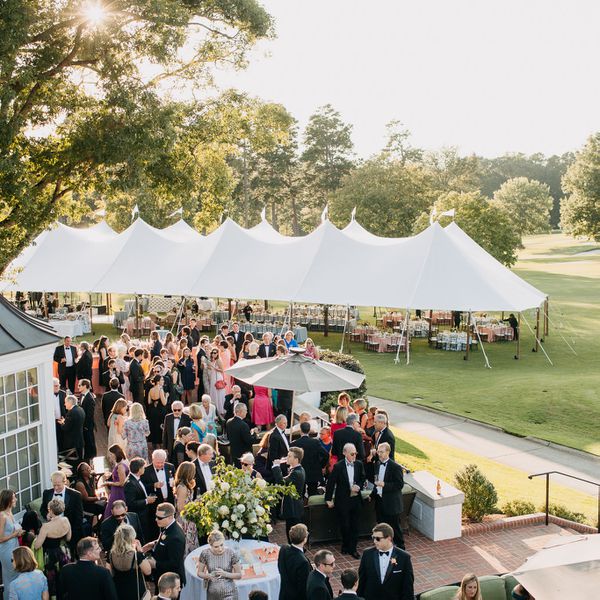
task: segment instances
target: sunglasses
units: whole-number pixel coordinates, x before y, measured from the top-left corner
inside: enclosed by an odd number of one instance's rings
[[[168,515],[164,515],[162,516],[156,515],[155,518],[155,520],[162,520],[166,518],[167,516]]]
[[[124,514],[120,515],[113,515],[116,520],[125,520],[126,516],[127,515]]]
[[[372,536],[372,540],[375,541],[380,541],[384,539],[384,537],[382,536]]]
[[[242,462],[241,465],[244,466],[253,466],[253,464],[249,463]]]
[[[324,566],[334,566],[336,564],[334,559],[334,561],[333,562],[327,563],[323,563]]]
[[[182,409],[173,409],[173,413],[178,413],[182,412]]]

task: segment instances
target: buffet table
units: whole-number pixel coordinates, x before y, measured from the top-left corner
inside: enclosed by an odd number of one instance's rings
[[[267,593],[269,598],[277,599],[279,597],[280,577],[276,561],[262,563],[252,550],[264,548],[279,548],[274,544],[252,540],[243,540],[238,543],[228,540],[224,544],[229,547],[238,549],[242,564],[242,571],[252,565],[257,573],[262,573],[260,577],[248,578],[243,578],[235,581],[237,587],[240,600],[248,598],[249,592],[253,590],[261,590]],[[204,580],[197,576],[196,559],[208,545],[204,545],[191,552],[185,559],[184,564],[187,582],[180,595],[181,600],[207,600],[207,595]]]

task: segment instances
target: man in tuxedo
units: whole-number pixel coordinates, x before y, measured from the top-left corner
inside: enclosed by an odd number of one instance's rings
[[[317,551],[314,557],[315,569],[311,571],[307,578],[306,597],[309,600],[333,600],[333,591],[329,579],[333,573],[335,566],[335,559],[333,554],[328,550],[325,549]]]
[[[189,335],[192,340],[192,344],[191,349],[199,345],[200,337],[200,332],[197,328],[197,320],[194,318],[190,318],[189,325],[190,333]]]
[[[236,352],[236,356],[239,358],[240,353],[242,349],[244,341],[244,333],[240,331],[239,322],[235,321],[232,325],[232,330],[229,335],[234,338],[234,343]]]
[[[358,587],[358,573],[353,569],[346,569],[340,574],[340,579],[342,586],[342,593],[337,598],[337,600],[365,600],[358,596],[356,591]]]
[[[342,554],[349,554],[358,560],[360,556],[357,550],[357,539],[358,524],[362,507],[362,500],[361,491],[366,480],[363,462],[356,460],[357,452],[356,447],[348,442],[343,449],[343,460],[336,463],[327,481],[325,500],[329,508],[335,508],[342,537],[342,545],[341,550]],[[335,491],[335,500],[332,499]]]
[[[76,490],[67,487],[67,479],[65,474],[61,471],[56,471],[51,474],[51,480],[52,488],[43,491],[42,498],[42,502],[40,506],[40,513],[45,520],[48,514],[48,503],[54,499],[59,499],[64,503],[65,507],[64,516],[70,521],[72,535],[70,543],[73,552],[82,535],[83,515],[83,507],[81,494]]]
[[[62,429],[60,423],[67,413],[65,405],[66,392],[60,389],[60,380],[57,378],[53,378],[53,404],[57,445],[58,450],[60,451],[64,449],[63,436]]]
[[[395,437],[388,427],[388,419],[386,415],[381,413],[377,413],[374,418],[374,422],[375,432],[373,436],[374,448],[376,451],[381,443],[387,443],[390,447],[390,455],[392,459],[394,459],[395,453]]]
[[[317,488],[323,477],[323,470],[329,460],[329,456],[317,438],[310,438],[311,423],[306,421],[300,424],[301,437],[292,443],[290,448],[297,447],[302,449],[304,454],[301,463],[306,475],[306,480],[308,495],[316,495],[318,492]]]
[[[141,526],[144,540],[150,539],[154,527],[150,527],[150,508],[156,501],[157,497],[155,492],[148,493],[141,479],[144,474],[146,464],[144,459],[139,457],[130,460],[130,473],[124,486],[125,500],[129,510],[138,516]]]
[[[78,382],[78,389],[81,395],[81,406],[84,410],[85,416],[83,427],[84,443],[84,460],[89,463],[97,454],[95,439],[95,398],[91,391],[91,383],[88,379],[83,379]]]
[[[201,444],[198,448],[197,453],[198,451],[197,459],[193,463],[196,468],[196,492],[197,496],[203,495],[208,489],[209,484],[212,482],[214,474],[214,449],[208,444]]]
[[[354,445],[358,453],[358,459],[362,461],[364,460],[364,446],[361,433],[358,430],[358,417],[354,413],[347,415],[346,422],[346,427],[345,427],[334,432],[332,444],[332,454],[337,457],[338,461],[343,461],[343,450],[346,444],[350,443]]]
[[[304,547],[308,538],[308,530],[305,524],[299,523],[290,528],[288,533],[289,545],[284,545],[280,547],[278,558],[278,569],[281,579],[279,596],[279,600],[307,600],[306,590],[308,577],[312,569],[310,562],[306,557],[304,551]]]
[[[257,354],[259,358],[271,358],[275,356],[276,352],[276,347],[274,343],[272,343],[272,334],[269,332],[265,332],[262,337],[262,342],[259,346]]]
[[[174,504],[173,486],[174,480],[174,468],[172,464],[166,462],[167,456],[165,450],[159,449],[152,452],[152,464],[146,467],[142,476],[141,480],[145,487],[148,494],[156,494],[156,500],[157,504],[167,502]],[[153,506],[151,506],[149,512],[149,530],[154,533],[149,539],[153,538],[157,532],[156,522],[154,516]]]
[[[394,532],[394,544],[400,548],[405,549],[403,534],[399,521],[403,511],[403,504],[402,489],[404,485],[402,467],[390,458],[390,445],[386,442],[381,442],[377,450],[378,460],[375,472],[375,484],[369,499],[375,502],[377,523],[386,523],[392,527]]]
[[[288,474],[284,477],[281,470],[281,459],[277,459],[273,462],[272,473],[275,482],[279,484],[293,485],[298,493],[299,498],[295,499],[285,495],[282,500],[280,515],[286,522],[286,534],[290,543],[289,531],[292,526],[301,522],[304,512],[304,502],[305,472],[301,464],[304,452],[301,448],[294,447],[289,449],[287,456]]]
[[[59,576],[60,582],[58,588],[60,592],[59,600],[117,600],[117,594],[113,579],[109,570],[96,564],[100,558],[101,550],[96,537],[84,537],[77,543],[77,554],[79,558],[77,562],[66,565],[61,568]]]
[[[162,443],[163,447],[166,451],[168,456],[172,454],[174,442],[176,437],[177,430],[181,427],[190,427],[191,422],[189,415],[183,413],[184,404],[180,401],[176,401],[172,403],[171,408],[172,412],[167,414],[164,419]]]
[[[181,590],[181,584],[179,576],[175,573],[171,572],[167,572],[162,574],[158,580],[157,587],[158,594],[152,597],[152,600],[178,600]]]
[[[125,382],[124,376],[121,372],[117,367],[116,359],[110,358],[107,362],[107,370],[102,373],[101,378],[101,385],[106,388],[109,388],[110,382],[115,377],[119,382],[119,391],[123,391],[121,387]]]
[[[185,535],[181,527],[175,520],[175,508],[173,504],[168,502],[163,502],[156,507],[156,522],[159,528],[159,534],[154,542],[150,542],[141,548],[145,552],[152,549],[152,556],[148,559],[152,567],[155,583],[166,572],[176,572],[184,586],[186,581],[184,564],[185,552]]]
[[[284,415],[278,415],[275,419],[275,426],[270,435],[269,442],[267,460],[267,467],[270,471],[273,465],[273,461],[287,456],[290,446],[285,432],[287,425],[287,417]]]
[[[230,443],[231,460],[236,467],[240,467],[240,457],[247,452],[252,452],[252,448],[253,444],[259,442],[256,436],[257,428],[251,430],[245,420],[247,415],[247,409],[246,405],[240,402],[235,406],[234,413],[234,417],[230,419],[226,422],[226,431],[227,437]]]
[[[143,404],[144,402],[144,373],[140,363],[143,357],[144,351],[142,348],[137,348],[134,353],[134,358],[130,361],[129,373],[130,391],[134,401]]]
[[[64,339],[64,345],[59,346],[55,349],[53,359],[58,365],[58,374],[61,388],[68,389],[71,393],[75,393],[76,371],[76,365],[77,351],[75,346],[71,345],[71,337],[67,335]]]
[[[111,512],[111,517],[102,520],[100,530],[100,538],[104,551],[109,555],[113,545],[115,531],[123,523],[130,525],[135,529],[136,534],[136,538],[142,546],[144,543],[144,537],[139,516],[134,512],[128,512],[126,503],[122,500],[115,500]]]
[[[414,600],[414,575],[410,555],[406,552],[394,546],[393,541],[394,530],[386,523],[376,524],[372,531],[372,537],[374,544],[374,548],[366,549],[362,556],[359,568],[359,578],[358,595],[363,597],[367,600]]]
[[[76,456],[76,463],[83,459],[84,451],[84,436],[83,432],[85,417],[85,412],[77,403],[77,398],[71,394],[65,397],[64,402],[66,413],[58,422],[61,428],[63,446],[64,450],[75,449],[77,457]]]
[[[108,390],[102,395],[101,406],[105,425],[107,422],[113,407],[117,400],[124,398],[123,394],[119,391],[120,383],[118,378],[113,378],[109,380]]]
[[[235,405],[239,402],[243,402],[248,408],[249,404],[249,401],[247,393],[242,391],[241,387],[236,384],[231,387],[231,394],[227,394],[225,397],[224,404],[225,418],[226,420],[232,418],[234,415],[234,411]]]

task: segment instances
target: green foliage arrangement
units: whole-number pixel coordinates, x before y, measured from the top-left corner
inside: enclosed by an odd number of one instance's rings
[[[504,504],[501,508],[502,513],[509,517],[525,515],[532,514],[536,512],[536,508],[534,504],[528,501],[517,499],[508,502]]]
[[[455,486],[464,493],[465,499],[463,505],[463,516],[473,522],[481,522],[484,516],[496,512],[496,505],[498,498],[494,485],[490,482],[475,464],[471,464],[466,466],[455,474]]]
[[[581,513],[572,511],[564,505],[556,504],[549,504],[549,513],[557,517],[561,518],[578,523],[588,523],[585,515]],[[540,512],[545,512],[545,505],[540,507]]]
[[[364,374],[365,371],[360,363],[354,356],[326,349],[320,349],[320,359],[324,361],[329,362],[351,371]],[[320,409],[328,414],[331,407],[337,404],[338,392],[334,392],[322,393],[321,398]],[[355,399],[366,395],[367,388],[365,379],[359,388],[346,390],[351,398]]]
[[[284,496],[299,497],[294,486],[268,484],[264,479],[253,479],[242,470],[226,464],[221,456],[217,463],[212,487],[196,501],[187,504],[181,514],[187,519],[195,523],[201,536],[218,528],[228,538],[239,541],[244,534],[254,538],[267,536],[272,530],[270,522],[270,512],[274,505]]]

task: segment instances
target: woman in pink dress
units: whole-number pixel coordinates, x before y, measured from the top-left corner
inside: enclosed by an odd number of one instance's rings
[[[219,343],[218,349],[219,351],[219,357],[222,364],[224,370],[228,369],[233,363],[232,355],[227,341],[223,340]],[[226,385],[227,393],[231,393],[231,387],[233,384],[233,378],[225,373],[224,377]]]
[[[252,406],[252,420],[254,424],[262,429],[266,426],[269,428],[273,426],[274,422],[274,415],[270,389],[260,386],[254,386],[254,400]]]

